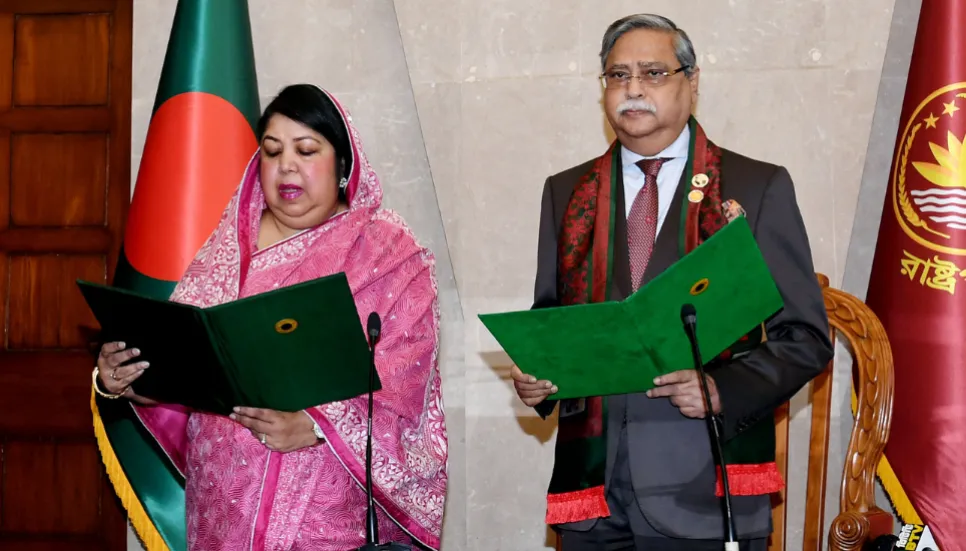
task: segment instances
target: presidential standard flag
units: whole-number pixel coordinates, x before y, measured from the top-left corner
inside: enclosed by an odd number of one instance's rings
[[[879,317],[890,339],[895,367],[895,393],[891,432],[878,475],[904,523],[928,526],[942,550],[966,549],[966,404],[966,185],[966,50],[966,3],[962,0],[925,0],[922,5],[866,302]]]

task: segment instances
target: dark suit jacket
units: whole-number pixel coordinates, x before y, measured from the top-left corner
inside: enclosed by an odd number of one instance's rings
[[[747,355],[722,364],[708,372],[717,386],[722,406],[723,437],[727,440],[754,424],[792,396],[825,368],[833,356],[823,298],[814,271],[809,244],[790,176],[784,168],[722,150],[721,200],[733,199],[743,206],[761,251],[784,300],[785,308],[766,323],[767,341]],[[724,537],[720,500],[713,495],[715,473],[705,421],[685,418],[667,398],[649,399],[642,393],[608,397],[608,442],[606,483],[632,484],[642,512],[654,528],[668,536],[681,538],[718,539]],[[534,308],[557,305],[557,242],[562,218],[573,190],[582,175],[591,167],[592,161],[547,178],[541,208]],[[689,186],[681,178],[642,281],[646,284],[678,259],[682,200]],[[614,274],[610,298],[621,301],[632,292],[626,234],[623,181],[615,185],[618,200],[614,250]],[[737,531],[742,538],[763,537],[771,531],[769,496],[732,497]],[[618,436],[625,430],[632,480],[611,480]],[[556,403],[548,401],[536,406],[543,418],[552,412]],[[597,522],[593,520],[564,526],[569,529],[588,530]]]

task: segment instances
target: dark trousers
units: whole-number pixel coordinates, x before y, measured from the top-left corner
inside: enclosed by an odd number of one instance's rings
[[[606,498],[611,515],[601,519],[587,532],[559,529],[562,551],[724,551],[724,540],[698,540],[671,538],[657,531],[646,519],[640,509],[631,483],[625,434],[622,430],[611,482],[608,486]],[[767,551],[767,538],[741,540],[739,544],[741,551]]]

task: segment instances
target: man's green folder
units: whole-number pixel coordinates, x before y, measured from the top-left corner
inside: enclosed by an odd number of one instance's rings
[[[689,302],[697,310],[697,334],[702,360],[707,363],[781,309],[783,301],[745,218],[740,216],[624,301],[576,305],[503,313],[478,315],[481,321],[522,371],[555,384],[559,391],[551,397],[561,399],[641,392],[654,387],[653,379],[659,375],[694,367],[691,349],[681,318],[681,307]]]
[[[344,273],[338,274],[205,308],[149,298],[122,289],[81,281],[76,282],[102,329],[102,342],[123,341],[127,348],[138,348],[142,354],[133,361],[149,361],[151,366],[131,385],[136,393],[165,403],[174,403],[209,412],[227,414],[236,406],[258,407],[291,412],[368,393],[370,357],[368,342]],[[374,391],[382,388],[376,373]]]

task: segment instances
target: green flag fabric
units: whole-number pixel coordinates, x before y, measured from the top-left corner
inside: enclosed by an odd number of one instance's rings
[[[249,12],[246,0],[178,0],[143,153],[113,285],[159,299],[167,299],[199,248],[213,230],[257,147],[254,127],[260,112]],[[104,400],[92,392],[95,435],[108,475],[147,551],[184,551],[187,547],[184,480],[124,400]]]

